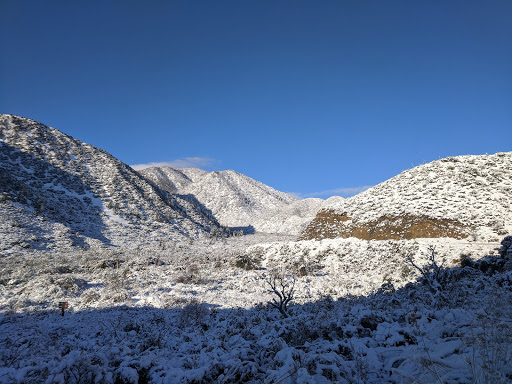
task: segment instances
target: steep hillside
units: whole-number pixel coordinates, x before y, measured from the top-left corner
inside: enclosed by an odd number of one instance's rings
[[[170,167],[153,167],[144,170],[141,172],[144,176],[150,180],[162,189],[171,193],[179,193],[179,191],[184,191],[187,186],[193,182],[184,172]]]
[[[296,200],[295,198],[282,192],[276,190],[237,172],[230,170],[225,171],[215,171],[204,175],[199,182],[195,182],[188,191],[194,195],[209,208],[212,210],[220,222],[228,224],[232,226],[239,226],[250,225],[253,219],[264,212],[269,212],[276,211]]]
[[[512,152],[489,155],[449,157],[410,169],[362,193],[329,208],[321,210],[301,235],[302,240],[340,237],[344,238],[353,237],[369,240],[401,239],[447,237],[459,239],[469,237],[473,240],[495,241],[512,230]]]
[[[34,245],[42,244],[41,233],[46,233],[47,243],[52,243],[56,225],[62,230],[63,236],[69,238],[74,237],[76,245],[85,244],[90,239],[95,239],[103,243],[123,243],[133,240],[134,236],[146,237],[149,232],[169,237],[181,238],[189,236],[195,236],[219,225],[207,210],[192,197],[180,197],[161,190],[149,183],[135,171],[106,152],[68,136],[59,131],[32,120],[11,115],[0,115],[0,209],[3,215],[16,211],[17,222],[24,222],[23,228],[33,227],[34,236],[23,235],[22,241],[32,237]],[[2,225],[4,235],[18,224],[4,221]],[[23,231],[15,230],[17,234]]]
[[[208,172],[198,169],[191,168],[178,170],[168,167],[153,167],[139,171],[142,175],[167,191],[184,195],[193,195],[211,211],[221,224],[233,227],[244,227],[253,226],[257,231],[270,232],[277,232],[300,228],[305,220],[310,221],[314,216],[314,212],[320,208],[315,198],[308,201],[300,201],[292,196],[274,189],[264,184],[232,170]],[[288,219],[293,225],[285,224]]]

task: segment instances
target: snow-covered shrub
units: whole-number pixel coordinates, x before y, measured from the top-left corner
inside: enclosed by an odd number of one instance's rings
[[[175,281],[177,282],[175,283],[188,284],[192,282],[192,276],[190,275],[184,274],[180,274],[182,275],[177,276]]]
[[[68,291],[78,291],[84,288],[87,284],[85,280],[77,278],[70,277],[68,276],[69,277],[64,277],[54,280],[54,284],[55,284],[63,289],[63,290]]]
[[[201,274],[199,265],[196,263],[191,263],[186,269],[185,273],[181,274],[176,277],[176,282],[184,284],[201,284],[206,282],[206,279],[203,278]]]
[[[512,236],[506,236],[501,242],[501,246],[498,252],[502,257],[507,258],[512,258]]]
[[[188,304],[185,305],[181,311],[179,319],[179,323],[181,327],[194,326],[201,326],[204,322],[209,313],[209,311],[207,307],[196,299],[191,299]]]
[[[250,262],[250,264],[258,267],[261,266],[262,261],[264,257],[266,251],[263,247],[259,246],[254,246],[247,249],[242,252],[239,252],[243,255],[242,257]],[[234,256],[236,257],[236,253]]]
[[[290,267],[293,274],[301,277],[308,276],[312,274],[319,269],[320,265],[312,260],[308,258],[301,254],[299,257],[291,261],[291,265]]]
[[[127,279],[125,274],[116,269],[117,270],[110,270],[105,273],[104,277],[107,289],[113,291],[119,291],[127,289],[128,285]]]
[[[82,384],[93,383],[102,378],[101,367],[93,365],[89,356],[85,355],[79,356],[78,351],[74,351],[67,356],[67,359],[62,362],[62,374],[54,376],[54,382],[58,381],[59,376],[63,378],[65,383],[73,383]]]
[[[115,303],[124,303],[130,300],[131,299],[131,295],[125,290],[122,290],[118,291],[114,291],[107,293],[103,296],[106,301],[109,301]]]
[[[474,263],[472,259],[471,255],[463,253],[463,254],[460,255],[460,259],[456,261],[459,263],[460,263],[460,267],[464,268],[465,267],[471,267],[473,264]]]
[[[108,270],[103,274],[105,283],[105,285],[100,291],[101,296],[104,301],[116,303],[123,303],[131,299],[131,295],[128,291],[129,283],[126,277],[126,273],[124,273],[117,269],[112,270]]]
[[[472,375],[473,383],[482,383],[504,384],[509,383],[512,378],[512,345],[509,340],[512,340],[512,327],[508,324],[491,317],[482,317],[473,326],[472,331],[465,339],[466,344],[469,348],[465,358]]]
[[[199,273],[199,268],[198,264],[194,263],[191,263],[187,268],[187,272],[192,275],[198,275]]]
[[[230,257],[231,265],[246,270],[254,270],[259,268],[261,264],[261,259],[258,257],[252,256],[246,252],[242,252],[238,251],[233,253]]]
[[[100,300],[101,296],[98,292],[92,289],[89,289],[82,293],[80,297],[83,304],[90,304],[98,302]]]
[[[478,270],[487,275],[490,276],[494,275],[496,273],[505,271],[506,269],[507,260],[494,256],[490,255],[483,258],[476,260],[472,260],[469,256],[465,257],[462,257],[460,264],[462,268],[469,268]]]

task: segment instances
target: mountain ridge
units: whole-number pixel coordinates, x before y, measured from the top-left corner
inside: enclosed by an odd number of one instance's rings
[[[105,151],[36,121],[12,115],[0,115],[0,200],[6,212],[10,212],[22,222],[32,223],[34,232],[58,232],[74,244],[86,244],[93,240],[108,244],[117,244],[132,239],[167,237],[178,239],[200,236],[225,226],[245,228],[246,233],[252,231],[300,235],[299,240],[348,237],[370,240],[404,239],[438,237],[495,239],[511,230],[512,172],[512,152],[502,152],[492,155],[470,155],[445,158],[409,169],[384,182],[348,199],[333,197],[327,200],[315,199],[300,200],[233,170],[210,172],[194,168],[176,169],[169,167],[153,167],[136,171]],[[22,217],[22,210],[38,219],[31,221]],[[12,232],[4,222],[3,233]],[[61,229],[49,229],[49,222]],[[13,242],[23,244],[22,238]]]
[[[233,227],[251,227],[258,231],[264,232],[277,233],[281,231],[299,233],[298,228],[303,228],[313,217],[320,205],[314,203],[315,199],[299,200],[288,194],[276,190],[264,184],[234,170],[215,171],[209,172],[194,168],[176,169],[169,167],[150,167],[139,171],[145,177],[153,182],[161,188],[173,193],[191,194],[209,208],[222,225]],[[293,217],[289,220],[288,213]]]
[[[160,232],[162,236],[181,238],[201,235],[220,226],[211,213],[192,196],[173,195],[150,183],[130,167],[103,150],[82,142],[60,131],[33,120],[12,115],[0,115],[0,175],[2,179],[1,196],[4,204],[14,204],[25,209],[30,214],[36,213],[68,228],[72,234],[79,233],[81,237],[97,239],[109,244],[105,234],[121,241],[128,241],[129,236],[136,237],[135,231],[142,229],[146,233],[153,231]]]

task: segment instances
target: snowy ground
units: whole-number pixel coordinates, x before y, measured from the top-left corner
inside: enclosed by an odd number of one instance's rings
[[[161,242],[130,248],[63,249],[50,252],[27,251],[0,257],[0,382],[5,383],[234,383],[243,382],[286,383],[512,383],[512,272],[503,266],[496,252],[500,244],[438,239],[420,239],[412,241],[366,241],[351,239],[293,242],[291,237],[256,234],[242,237],[219,240],[196,240],[179,243]],[[266,282],[271,271],[297,276],[295,298],[290,306],[290,317],[285,318],[268,303],[273,297]],[[435,290],[429,287],[405,260],[408,255],[421,267],[427,264],[428,248],[431,244],[436,246],[436,262],[446,259]],[[475,260],[485,257],[487,261],[461,267],[461,262],[468,256]],[[64,317],[59,314],[58,302],[70,303]]]

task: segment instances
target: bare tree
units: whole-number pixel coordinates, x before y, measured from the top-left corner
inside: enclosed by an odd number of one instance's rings
[[[423,256],[427,256],[428,263],[423,266],[419,266],[414,262],[412,254],[405,254],[405,262],[410,265],[418,271],[419,271],[432,293],[436,296],[438,296],[443,299],[445,298],[442,292],[445,288],[447,276],[444,266],[446,259],[443,258],[441,264],[438,264],[437,257],[437,252],[435,246],[429,245],[427,250],[427,254]]]
[[[278,309],[285,318],[289,318],[288,308],[287,310],[288,305],[294,297],[295,290],[296,276],[287,277],[280,273],[273,272],[266,278],[266,282],[269,287],[269,291],[275,295],[270,303],[274,307]]]

